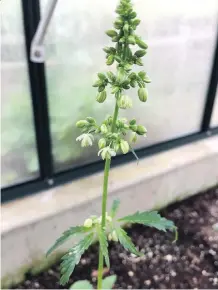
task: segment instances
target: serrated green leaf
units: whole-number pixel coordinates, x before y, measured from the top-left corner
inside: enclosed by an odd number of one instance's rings
[[[91,283],[87,280],[80,280],[82,281],[78,281],[71,285],[69,289],[93,289],[93,287]]]
[[[102,284],[102,289],[112,289],[116,281],[117,277],[116,275],[112,275],[110,276],[109,276],[103,279]]]
[[[99,242],[102,253],[105,259],[106,264],[108,268],[110,268],[110,264],[108,252],[108,244],[106,234],[105,232],[101,227],[98,232]]]
[[[94,233],[91,233],[88,235],[77,244],[68,251],[68,253],[63,256],[62,259],[63,260],[60,266],[60,270],[61,274],[60,283],[61,285],[65,285],[69,280],[70,276],[74,270],[75,267],[79,262],[83,253],[88,249],[93,242],[94,240]]]
[[[164,218],[159,215],[157,211],[153,211],[149,212],[136,212],[135,214],[123,217],[124,218],[119,219],[119,221],[122,221],[132,223],[137,223],[145,225],[150,227],[154,227],[158,229],[159,230],[166,231],[167,229],[172,230],[173,230],[176,228],[173,222]]]
[[[125,249],[138,256],[140,256],[143,254],[139,252],[135,247],[127,233],[121,228],[119,227],[120,228],[116,228],[116,231],[119,242],[122,244]]]
[[[86,227],[82,226],[75,226],[77,227],[72,227],[67,230],[66,231],[62,233],[61,237],[59,237],[51,248],[47,251],[46,256],[47,256],[52,252],[58,247],[60,246],[70,238],[78,234],[82,234],[87,233],[88,229]]]
[[[120,200],[119,199],[115,199],[112,204],[110,215],[113,219],[114,218],[116,214],[120,204]]]

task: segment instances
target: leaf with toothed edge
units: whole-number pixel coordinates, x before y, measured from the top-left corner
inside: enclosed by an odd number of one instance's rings
[[[61,258],[62,262],[60,266],[60,270],[61,274],[60,283],[61,285],[65,285],[69,280],[70,276],[74,270],[75,267],[79,262],[83,254],[91,245],[94,241],[94,233],[92,233],[88,235],[77,244],[74,246]]]
[[[47,251],[46,256],[47,256],[53,252],[56,248],[60,246],[70,238],[73,236],[80,234],[84,234],[88,232],[90,230],[83,226],[75,226],[77,227],[72,227],[67,230],[66,231],[62,233],[61,237],[59,237],[51,248]]]
[[[98,230],[98,234],[99,240],[100,248],[105,259],[106,264],[108,268],[110,268],[110,264],[108,252],[108,244],[106,235],[105,231],[101,228]]]
[[[169,230],[175,230],[176,227],[175,226],[173,222],[164,218],[159,215],[157,211],[153,211],[149,212],[136,212],[135,214],[127,216],[124,217],[119,219],[118,221],[130,223],[137,223],[142,224],[147,226],[156,228],[156,229],[164,231]]]
[[[118,210],[120,204],[120,200],[119,199],[115,199],[112,204],[110,215],[113,219],[114,218]]]
[[[138,251],[135,247],[136,246],[132,243],[131,239],[126,232],[122,228],[118,227],[117,229],[116,227],[116,231],[119,242],[122,244],[125,249],[138,256],[142,256],[143,254]]]

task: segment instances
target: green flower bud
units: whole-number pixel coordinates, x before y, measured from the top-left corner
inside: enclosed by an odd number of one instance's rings
[[[130,138],[130,142],[136,143],[135,142],[137,141],[137,134],[134,132],[133,131]]]
[[[125,35],[128,34],[129,30],[129,26],[127,22],[126,22],[123,28],[124,33]]]
[[[102,133],[105,134],[108,132],[107,126],[104,124],[102,124],[100,128]]]
[[[145,127],[141,125],[139,125],[138,124],[136,133],[139,135],[145,135],[147,131]]]
[[[111,72],[107,72],[107,75],[109,79],[113,82],[116,80],[116,76]]]
[[[116,53],[116,49],[113,47],[106,47],[102,49],[108,54],[115,54]]]
[[[86,127],[89,123],[85,120],[80,120],[76,123],[76,127],[81,128],[82,128]]]
[[[114,143],[113,145],[113,149],[115,150],[116,153],[118,151],[120,146],[119,145],[118,143]]]
[[[104,47],[103,50],[104,51],[107,53],[110,53],[111,52],[110,47]]]
[[[110,30],[106,31],[106,33],[109,37],[113,37],[118,35],[116,31],[114,30]]]
[[[129,127],[132,131],[136,132],[138,127],[137,125],[130,125],[130,127]]]
[[[137,26],[139,25],[141,21],[139,19],[136,19],[132,20],[131,24],[136,27]]]
[[[140,71],[138,74],[139,77],[144,81],[146,74],[144,71]]]
[[[136,43],[139,47],[143,49],[147,49],[148,47],[148,45],[139,38],[136,38]]]
[[[114,55],[114,59],[119,63],[122,61],[121,57],[117,55]]]
[[[104,90],[98,94],[96,99],[99,103],[103,103],[105,100],[107,96],[107,94],[105,90]]]
[[[115,230],[114,229],[111,235],[112,239],[114,242],[118,242],[118,238]]]
[[[126,71],[130,71],[131,70],[131,66],[133,65],[130,64],[126,64],[125,63],[124,68]]]
[[[117,103],[119,107],[119,108],[124,109],[131,108],[132,106],[132,101],[128,96],[124,95],[122,95],[119,99]]]
[[[137,58],[135,62],[135,64],[140,65],[138,66],[143,66],[143,64],[140,58]]]
[[[123,68],[119,68],[118,70],[117,77],[116,79],[118,83],[122,83],[125,79],[126,78],[126,74]]]
[[[139,57],[143,57],[146,53],[146,50],[139,50],[135,52],[135,56]]]
[[[121,38],[120,38],[119,42],[121,43],[125,43],[125,38],[123,37]]]
[[[93,85],[93,87],[98,87],[102,85],[102,84],[101,80],[97,80]]]
[[[85,220],[84,223],[84,227],[88,228],[92,227],[93,222],[92,219],[89,218]]]
[[[146,75],[144,79],[145,82],[147,83],[151,83],[151,79]]]
[[[98,141],[98,145],[99,149],[101,149],[105,147],[106,145],[106,140],[103,138],[102,138]]]
[[[114,61],[114,56],[113,55],[109,55],[107,58],[106,64],[108,65],[112,65]]]
[[[129,18],[133,19],[134,18],[138,15],[137,14],[136,12],[131,12],[129,16]]]
[[[136,86],[136,81],[132,80],[130,82],[131,87],[135,88]]]
[[[112,38],[112,42],[118,42],[120,38],[118,35],[113,37]]]
[[[135,80],[136,78],[137,77],[135,72],[131,72],[133,73],[130,73],[129,78]]]
[[[86,119],[89,123],[94,124],[96,123],[95,119],[91,117],[87,117]]]
[[[98,92],[101,92],[105,90],[105,86],[103,85],[102,85],[98,87]]]
[[[98,73],[98,75],[99,79],[104,81],[105,80],[107,79],[105,75],[102,73]]]
[[[138,93],[138,94],[140,101],[145,102],[146,102],[148,95],[148,93],[147,88],[139,88]]]
[[[115,86],[113,86],[111,92],[113,94],[117,94],[115,93],[119,92],[120,88],[121,87]]]
[[[135,44],[135,37],[131,35],[130,35],[127,40],[128,44],[136,45]]]
[[[131,125],[135,125],[136,123],[136,119],[133,119],[129,121],[130,126]]]
[[[118,29],[122,28],[123,24],[123,21],[122,20],[118,18],[118,19],[115,20],[114,25],[115,28]]]
[[[123,140],[120,141],[120,146],[121,150],[123,153],[124,154],[128,153],[129,151],[129,145],[127,141]]]

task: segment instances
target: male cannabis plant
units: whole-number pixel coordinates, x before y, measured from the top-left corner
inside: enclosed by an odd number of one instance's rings
[[[151,81],[145,71],[135,72],[131,71],[134,65],[143,66],[142,57],[146,54],[148,46],[136,33],[136,29],[140,22],[132,6],[131,0],[121,0],[116,10],[118,17],[114,23],[114,28],[105,32],[112,40],[115,45],[103,48],[106,54],[106,64],[110,66],[115,63],[117,69],[116,74],[110,71],[103,73],[98,73],[98,78],[93,86],[99,89],[96,100],[100,103],[104,102],[108,95],[108,91],[114,97],[115,105],[113,116],[107,116],[105,120],[101,124],[97,124],[94,118],[89,117],[76,123],[76,126],[82,130],[82,134],[76,139],[81,142],[81,147],[91,146],[97,136],[101,136],[98,142],[99,150],[98,154],[105,161],[104,174],[102,204],[102,215],[99,217],[95,216],[91,216],[85,220],[83,225],[73,227],[64,232],[62,235],[50,249],[48,254],[62,244],[69,238],[76,235],[84,235],[78,244],[74,245],[62,258],[60,283],[63,285],[67,283],[75,267],[79,262],[82,255],[96,239],[99,243],[98,289],[102,289],[102,281],[104,261],[109,269],[110,263],[108,252],[108,241],[112,240],[121,243],[125,249],[136,255],[142,255],[135,247],[125,230],[121,228],[120,223],[137,223],[156,228],[163,231],[176,229],[173,222],[161,217],[156,211],[146,212],[137,212],[131,215],[116,219],[116,215],[119,205],[119,201],[115,200],[109,213],[107,211],[108,182],[111,159],[120,151],[125,154],[132,150],[130,143],[135,143],[139,136],[145,136],[146,132],[145,127],[137,123],[135,119],[129,121],[124,118],[119,118],[119,109],[128,109],[132,107],[132,99],[125,93],[130,87],[138,89],[138,97],[141,102],[146,102],[148,96],[147,85]],[[125,137],[129,132],[131,133],[130,140],[126,141]],[[133,47],[138,47],[134,52]]]

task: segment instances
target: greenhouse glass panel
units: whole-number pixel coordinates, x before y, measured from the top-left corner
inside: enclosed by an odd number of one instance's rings
[[[122,111],[122,116],[137,117],[137,121],[147,127],[148,133],[147,138],[141,138],[136,148],[149,146],[164,141],[183,136],[199,131],[203,113],[208,82],[210,75],[216,35],[217,17],[218,6],[216,0],[207,1],[169,0],[163,2],[159,1],[135,0],[135,7],[141,21],[141,25],[138,30],[147,42],[149,46],[148,52],[145,58],[145,68],[153,82],[148,85],[149,95],[148,103],[143,104],[139,102],[136,91],[130,93],[133,98],[133,109]],[[105,65],[105,55],[102,48],[111,42],[103,31],[110,29],[115,16],[114,10],[117,4],[115,0],[106,1],[98,0],[82,0],[80,1],[58,1],[46,41],[47,65],[47,76],[53,149],[56,170],[61,170],[69,167],[73,167],[96,160],[96,148],[86,149],[81,149],[79,145],[75,140],[80,132],[75,127],[76,121],[87,116],[95,116],[100,122],[106,113],[112,113],[114,102],[113,98],[109,97],[104,105],[95,102],[96,89],[92,87],[97,72],[112,70]],[[47,1],[42,1],[42,12],[45,5]]]
[[[21,1],[13,0],[8,1],[1,1],[0,5],[1,13],[1,91],[2,97],[1,106],[1,129],[2,133],[1,140],[1,179],[3,187],[26,181],[38,177],[38,163],[36,149],[32,110],[27,69],[23,30],[21,7]]]

